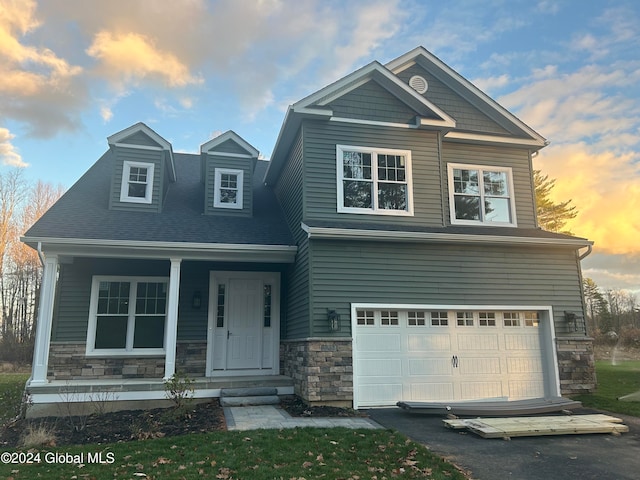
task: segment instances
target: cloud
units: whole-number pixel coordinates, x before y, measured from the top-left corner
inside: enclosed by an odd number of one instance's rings
[[[598,286],[605,290],[610,289],[624,289],[636,294],[640,294],[640,254],[632,255],[622,255],[604,254],[595,252],[582,261],[583,270],[583,276],[591,278],[595,281]]]
[[[534,161],[534,166],[556,180],[555,188],[551,195],[557,202],[571,199],[579,212],[577,217],[569,222],[567,227],[577,235],[589,238],[595,242],[595,247],[599,252],[615,254],[640,254],[640,214],[640,181],[640,160],[635,153],[617,154],[611,151],[595,152],[586,144],[577,144],[546,147]]]
[[[0,4],[0,115],[27,123],[31,134],[44,137],[51,135],[60,128],[74,128],[77,124],[78,107],[84,103],[83,89],[77,83],[77,78],[82,72],[82,68],[71,64],[48,48],[32,46],[24,43],[24,39],[42,24],[36,17],[36,3],[32,0],[17,2],[2,0]],[[65,105],[64,109],[59,106]]]
[[[98,69],[103,75],[118,86],[118,90],[126,88],[129,84],[138,85],[142,81],[147,79],[159,82],[167,87],[184,87],[191,84],[199,84],[203,82],[202,78],[192,74],[186,65],[170,52],[158,49],[153,40],[141,34],[131,33],[120,34],[107,31],[100,31],[95,36],[92,44],[87,50],[87,54],[95,58],[100,62]]]
[[[10,141],[15,137],[8,129],[0,127],[0,162],[4,165],[19,167],[26,167],[29,165],[23,161],[21,155],[16,150]]]

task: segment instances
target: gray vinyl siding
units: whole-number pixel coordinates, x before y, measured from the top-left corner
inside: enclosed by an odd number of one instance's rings
[[[534,247],[459,246],[435,244],[332,241],[311,240],[313,297],[312,302],[312,336],[329,335],[326,318],[327,308],[336,309],[341,317],[341,330],[338,336],[350,336],[350,303],[426,304],[544,306],[553,306],[557,334],[571,334],[562,315],[565,310],[575,312],[583,318],[580,275],[575,250]]]
[[[309,336],[309,280],[308,239],[301,227],[303,216],[304,183],[303,178],[304,167],[302,153],[303,134],[301,129],[292,146],[287,163],[280,176],[275,188],[275,192],[298,247],[295,263],[288,267],[286,277],[283,281],[283,290],[285,294],[286,304],[282,333],[282,339],[304,338]]]
[[[86,342],[92,279],[93,275],[152,276],[169,276],[169,261],[138,261],[134,260],[120,261],[111,259],[93,260],[77,258],[72,264],[61,264],[59,278],[57,287],[58,295],[52,329],[52,341],[81,342]]]
[[[305,192],[305,218],[314,219],[334,220],[338,219],[364,223],[379,222],[402,225],[443,226],[443,211],[438,144],[438,134],[433,131],[331,122],[306,122],[304,126]],[[342,145],[410,150],[412,158],[414,216],[392,216],[388,215],[337,213],[336,147]]]
[[[511,167],[514,185],[517,223],[518,227],[531,228],[536,228],[535,204],[530,166],[529,151],[523,149],[485,146],[448,142],[443,142],[442,149],[442,155],[445,166],[444,170],[446,175],[447,170],[446,163],[456,163],[503,167]],[[450,225],[448,180],[446,178],[443,187],[443,196],[445,204],[446,223]]]
[[[346,94],[329,104],[333,112],[333,117],[351,118],[364,120],[388,122],[405,124],[412,123],[416,116],[416,112],[391,94],[377,83],[373,79],[360,87]]]
[[[140,212],[160,212],[162,208],[163,195],[165,178],[164,157],[164,152],[159,150],[149,150],[116,146],[112,148],[115,155],[115,162],[113,175],[109,208],[116,210],[124,210]],[[123,202],[120,201],[124,164],[125,161],[149,163],[154,165],[154,174],[152,190],[152,200],[151,204]]]
[[[441,109],[456,120],[456,130],[479,132],[489,134],[507,135],[508,131],[455,92],[449,87],[418,65],[415,65],[397,74],[402,81],[408,84],[410,78],[415,75],[419,75],[425,78],[428,83],[428,89],[423,95],[426,99]]]
[[[227,157],[216,155],[207,155],[205,161],[205,187],[204,212],[208,215],[225,215],[234,216],[251,217],[253,209],[253,196],[252,181],[255,159],[234,157]],[[218,168],[241,170],[243,171],[243,209],[236,209],[214,208],[215,170]]]
[[[120,143],[126,144],[147,146],[160,147],[160,145],[143,132],[139,131],[122,140]]]
[[[233,140],[230,139],[216,146],[212,151],[220,152],[238,154],[245,155],[250,154],[246,150]]]

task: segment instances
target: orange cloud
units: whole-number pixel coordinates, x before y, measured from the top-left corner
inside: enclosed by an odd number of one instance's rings
[[[8,129],[0,127],[0,160],[3,165],[8,165],[18,167],[26,167],[29,165],[23,161],[21,155],[16,150],[10,141],[15,137]]]
[[[95,35],[92,45],[87,50],[87,54],[99,60],[101,64],[100,68],[104,74],[120,87],[130,83],[136,83],[144,79],[156,79],[166,86],[173,87],[182,87],[192,84],[200,84],[204,80],[191,74],[188,67],[183,63],[172,53],[158,49],[152,40],[144,35],[135,33],[118,34],[107,31],[101,31]]]
[[[571,198],[579,213],[567,226],[574,234],[594,240],[597,251],[613,254],[640,254],[640,180],[640,166],[634,153],[618,154],[608,151],[601,152],[591,151],[585,143],[569,145],[551,146],[543,150],[535,160],[535,167],[556,180],[556,186],[552,194],[555,201],[565,201]]]

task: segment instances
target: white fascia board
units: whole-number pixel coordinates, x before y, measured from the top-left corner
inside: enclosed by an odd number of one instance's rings
[[[462,132],[458,132],[450,131],[444,135],[444,140],[456,141],[466,143],[486,143],[504,145],[514,145],[532,147],[538,149],[544,147],[546,143],[542,140],[512,137],[506,137],[494,135],[490,135]]]
[[[34,237],[22,237],[21,241],[28,244],[41,244],[44,255],[51,254],[73,256],[94,257],[164,259],[169,258],[179,258],[187,260],[222,260],[244,262],[293,263],[297,252],[297,246],[281,245],[237,244],[137,241],[93,239],[77,239]]]
[[[443,243],[455,243],[476,244],[480,243],[491,244],[530,245],[562,246],[578,248],[593,245],[591,241],[580,239],[558,239],[509,236],[464,234],[420,232],[354,229],[349,229],[325,227],[310,227],[302,222],[301,227],[310,239],[330,239],[355,240],[414,242]]]

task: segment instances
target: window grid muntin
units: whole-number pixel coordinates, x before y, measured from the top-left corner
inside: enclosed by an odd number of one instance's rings
[[[154,174],[154,164],[126,160],[123,163],[122,180],[121,184],[120,201],[128,203],[144,203],[148,204],[152,203],[152,194]]]
[[[503,315],[503,326],[508,327],[520,327],[521,323],[520,312],[503,312],[502,317]]]
[[[407,311],[407,322],[408,326],[426,326],[426,317],[424,311]]]
[[[457,326],[470,327],[474,326],[475,322],[473,312],[460,311],[456,313],[456,322]]]
[[[430,314],[431,322],[431,326],[449,326],[448,315],[448,311],[431,311]]]
[[[540,318],[539,317],[539,313],[535,311],[526,311],[528,312],[524,312],[524,323],[525,327],[539,327]]]
[[[217,294],[216,313],[216,327],[220,328],[224,327],[225,311],[225,304],[226,284],[218,284]]]
[[[213,208],[236,209],[242,209],[243,205],[244,171],[239,169],[216,168],[214,176]]]
[[[263,288],[263,304],[264,308],[263,321],[263,327],[271,327],[272,291],[272,286],[266,283]]]
[[[339,174],[338,183],[339,187],[338,196],[338,211],[342,212],[401,215],[413,215],[410,164],[410,152],[406,151],[344,146],[337,145],[338,170]],[[379,179],[382,170],[388,178],[390,170],[397,180]],[[348,190],[360,196],[355,198],[347,196]],[[381,197],[386,204],[389,208],[381,207]],[[362,157],[362,164],[353,161]],[[398,176],[405,178],[398,181]],[[345,157],[347,161],[345,166]]]
[[[399,326],[399,318],[398,311],[390,310],[380,310],[381,322],[381,326]]]
[[[478,319],[479,317],[478,325],[481,327],[496,327],[496,316],[495,312],[478,312]]]
[[[373,310],[357,310],[356,314],[357,320],[356,319],[357,325],[371,326],[375,324],[375,314]]]

